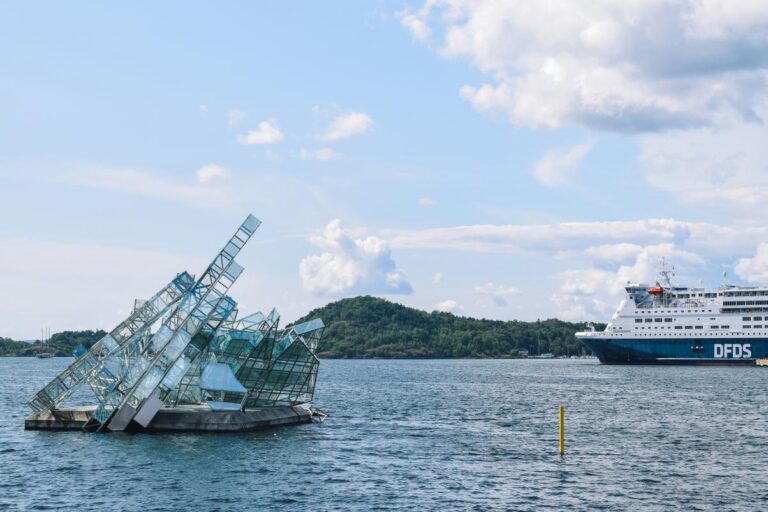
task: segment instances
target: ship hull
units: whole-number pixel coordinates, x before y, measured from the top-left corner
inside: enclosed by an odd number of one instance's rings
[[[758,359],[768,358],[768,338],[723,338],[703,339],[697,338],[679,339],[644,339],[579,336],[581,343],[588,349],[604,364],[700,365],[709,366],[753,366]]]

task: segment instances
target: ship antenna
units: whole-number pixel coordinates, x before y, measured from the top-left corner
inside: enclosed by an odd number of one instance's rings
[[[667,265],[666,258],[662,256],[659,259],[659,269],[658,271],[660,284],[666,288],[672,288],[671,279],[674,275],[674,266],[672,266],[671,270],[667,270]]]

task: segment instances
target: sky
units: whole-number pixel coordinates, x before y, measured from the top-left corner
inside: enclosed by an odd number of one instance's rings
[[[653,282],[661,256],[673,263],[679,285],[768,284],[768,2],[724,0],[434,0],[350,2],[134,2],[130,3],[44,2],[8,4],[0,18],[0,207],[0,337],[38,338],[41,330],[112,328],[130,313],[134,298],[148,298],[182,269],[199,275],[249,212],[264,222],[237,259],[246,269],[231,291],[244,313],[276,307],[287,322],[338,298],[370,294],[418,308],[495,319],[609,320],[627,281]]]

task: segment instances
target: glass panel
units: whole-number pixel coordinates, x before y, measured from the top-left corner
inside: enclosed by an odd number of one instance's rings
[[[154,390],[163,377],[163,371],[155,365],[144,377],[133,395],[135,399],[142,400],[150,395]]]
[[[173,361],[179,357],[191,340],[190,334],[184,330],[179,330],[172,338],[165,350],[165,353],[169,361]]]
[[[157,352],[161,351],[173,334],[173,332],[170,328],[163,324],[152,339],[152,347],[153,351]]]
[[[191,365],[190,361],[185,358],[179,358],[168,372],[162,382],[162,385],[167,389],[174,389],[188,371]]]
[[[107,335],[103,337],[101,341],[107,349],[108,352],[113,352],[118,349],[118,344],[117,342],[111,335],[107,334]]]

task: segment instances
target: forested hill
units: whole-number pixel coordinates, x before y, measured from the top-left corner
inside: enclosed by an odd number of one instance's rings
[[[47,346],[43,346],[39,341],[32,343],[17,341],[7,338],[0,338],[0,356],[34,356],[42,352],[48,352],[58,356],[72,356],[73,350],[80,344],[88,348],[106,334],[104,331],[100,330],[95,331],[89,330],[83,331],[64,331],[52,335]]]
[[[584,323],[570,323],[554,319],[532,322],[487,320],[464,317],[442,312],[427,312],[369,296],[338,300],[312,311],[297,322],[320,317],[327,326],[317,354],[326,358],[484,358],[517,357],[523,349],[532,355],[550,352],[556,355],[578,355],[586,353],[573,334],[586,328]],[[38,343],[29,343],[0,338],[0,356],[33,356],[40,352],[47,351],[59,356],[71,356],[74,348],[81,343],[87,348],[104,335],[105,331],[65,331],[53,335],[47,348]],[[599,330],[604,326],[596,325]]]
[[[327,327],[318,350],[319,357],[334,358],[483,358],[518,357],[521,350],[527,350],[531,355],[550,352],[556,355],[578,355],[586,353],[573,334],[586,328],[584,323],[571,323],[553,319],[533,322],[488,320],[464,317],[442,312],[427,312],[369,296],[362,296],[337,301],[312,311],[296,323],[318,317],[322,318]]]

